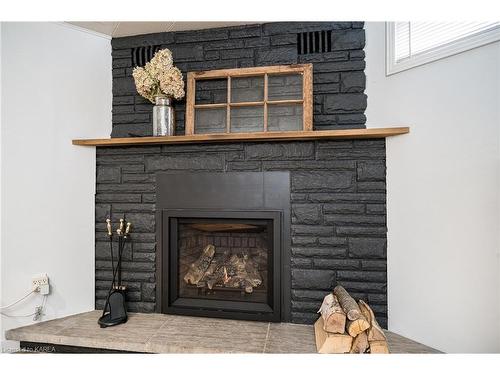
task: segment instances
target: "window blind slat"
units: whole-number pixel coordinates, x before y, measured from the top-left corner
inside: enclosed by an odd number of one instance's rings
[[[395,22],[395,60],[399,61],[447,44],[469,36],[474,35],[500,27],[500,22],[405,22]]]
[[[395,36],[396,34],[395,43],[395,55],[396,61],[406,58],[410,56],[410,22],[395,22]]]

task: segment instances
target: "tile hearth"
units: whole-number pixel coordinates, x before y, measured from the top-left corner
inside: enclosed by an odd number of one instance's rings
[[[96,310],[6,331],[6,338],[11,340],[49,344],[148,353],[316,353],[313,325],[282,323],[253,322],[236,320],[206,318],[159,314],[148,314],[136,313],[129,314],[129,321],[124,325],[102,329],[96,324],[101,312]],[[386,332],[391,353],[436,353],[438,351],[390,332]]]

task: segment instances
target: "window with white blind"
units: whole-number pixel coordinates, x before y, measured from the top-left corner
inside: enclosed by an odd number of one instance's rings
[[[386,71],[387,75],[396,73],[477,47],[500,40],[500,22],[387,22],[386,27]]]

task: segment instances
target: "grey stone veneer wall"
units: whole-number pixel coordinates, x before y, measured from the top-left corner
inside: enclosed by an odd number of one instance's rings
[[[286,170],[291,171],[292,235],[292,322],[313,322],[317,317],[316,312],[324,295],[338,283],[342,284],[357,298],[362,298],[371,304],[381,324],[385,327],[387,316],[386,289],[386,231],[385,140],[338,141],[325,141],[245,143],[107,148],[97,148],[96,245],[96,307],[102,308],[111,277],[111,265],[104,221],[110,215],[115,223],[124,213],[133,224],[132,244],[125,252],[123,280],[129,288],[128,298],[130,311],[151,312],[155,310],[155,259],[156,255],[155,240],[155,173],[162,171],[217,171],[221,172]]]
[[[160,45],[172,50],[175,64],[184,74],[189,71],[302,63],[313,63],[314,83],[314,129],[331,129],[364,128],[366,119],[364,113],[366,106],[364,60],[365,33],[363,27],[363,22],[290,22],[264,24],[181,32],[161,33],[119,38],[112,39],[113,71],[113,137],[127,136],[131,133],[139,135],[151,135],[151,104],[137,94],[131,74],[133,67],[132,51],[133,47]],[[297,33],[310,31],[331,31],[331,52],[306,54],[298,54]],[[185,100],[175,103],[177,122],[177,134],[184,134]]]

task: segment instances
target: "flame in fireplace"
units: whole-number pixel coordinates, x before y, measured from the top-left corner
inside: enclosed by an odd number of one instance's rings
[[[224,284],[228,283],[230,279],[230,277],[228,276],[226,267],[224,265],[223,269],[224,273],[223,280]]]

